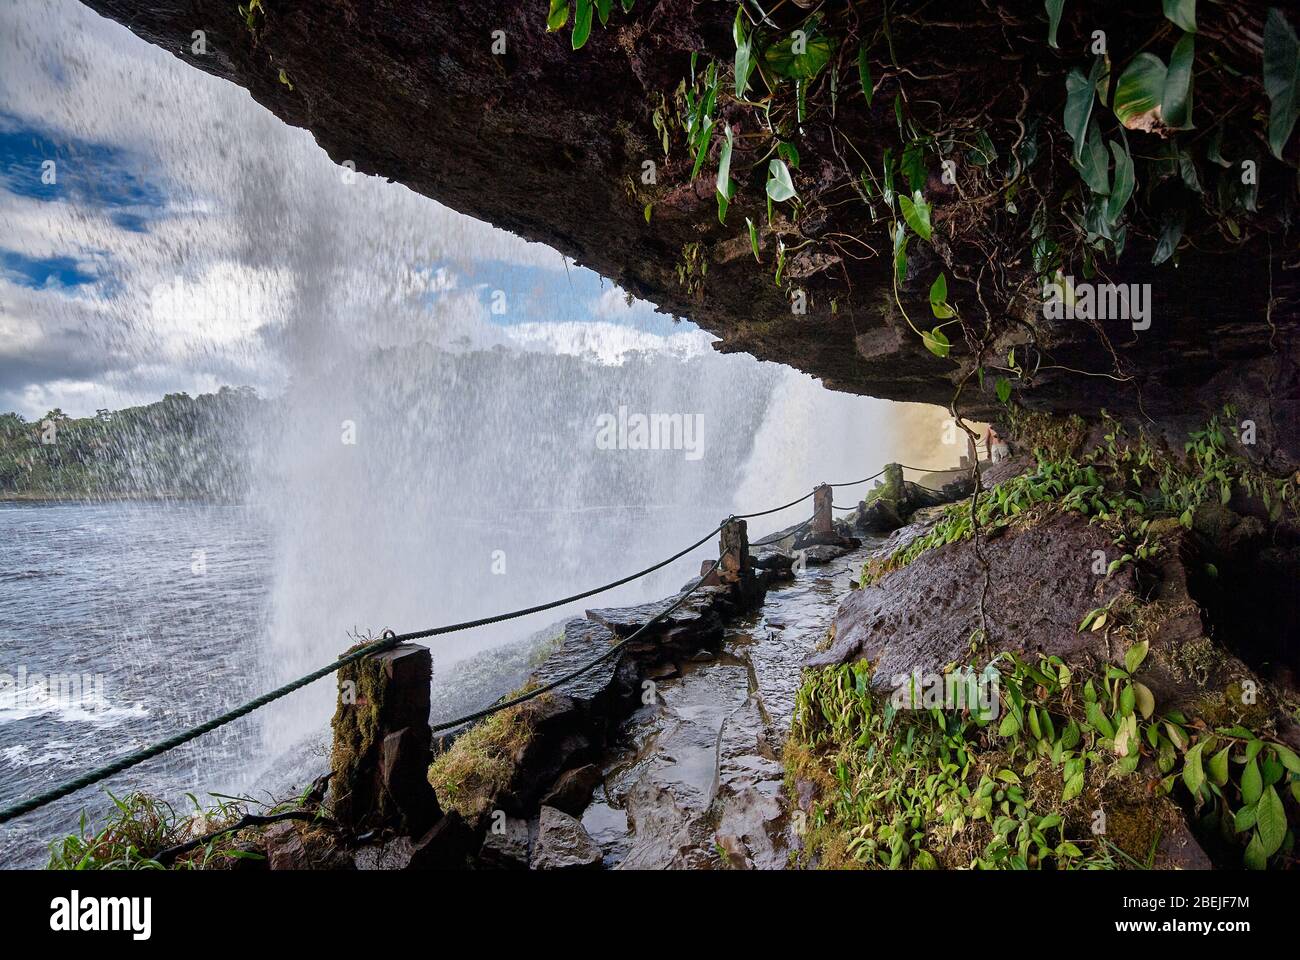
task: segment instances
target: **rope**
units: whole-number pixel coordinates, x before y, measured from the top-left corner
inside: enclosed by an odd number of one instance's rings
[[[572,680],[609,658],[641,635],[651,627],[677,609],[693,594],[698,590],[707,576],[717,569],[721,562],[720,557],[700,578],[696,584],[679,596],[677,600],[627,637],[612,646],[604,653],[586,664],[551,682],[512,699],[450,721],[445,721],[432,726],[431,731],[438,732],[478,720],[528,701]]]
[[[153,745],[125,756],[30,798],[0,810],[0,825],[69,795],[193,740],[246,715],[358,660],[391,648],[401,643],[492,624],[555,608],[608,590],[649,574],[680,558],[709,540],[722,529],[720,525],[708,534],[672,556],[641,571],[604,585],[562,599],[507,613],[400,635],[388,631],[378,640],[341,657],[335,661],[189,730],[183,731]]]
[[[236,720],[350,664],[403,643],[498,623],[559,607],[610,590],[661,569],[702,545],[722,530],[722,524],[686,548],[645,569],[606,584],[558,600],[488,617],[402,634],[385,631],[380,639],[359,648],[320,668],[201,724],[102,766],[35,796],[0,810],[0,825],[133,767]],[[675,610],[700,587],[698,582],[673,604],[597,659],[546,685],[512,700],[433,727],[435,732],[473,721],[527,701],[572,680],[614,654],[657,622]],[[784,505],[760,512],[737,515],[733,519],[751,519],[769,515],[799,504],[815,494],[811,492]],[[752,545],[764,546],[796,534],[813,521],[809,518],[790,532]],[[861,480],[827,485],[831,487],[855,486],[883,475],[883,470]],[[718,568],[719,560],[714,562],[709,572]]]

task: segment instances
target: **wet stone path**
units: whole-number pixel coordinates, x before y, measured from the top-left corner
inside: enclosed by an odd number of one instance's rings
[[[602,765],[603,781],[582,817],[582,825],[600,847],[606,868],[781,868],[787,865],[794,838],[785,800],[780,750],[787,736],[800,676],[800,664],[827,631],[838,605],[875,544],[868,544],[823,566],[809,567],[790,582],[770,588],[762,608],[728,626],[720,653],[702,652],[662,671],[654,681],[653,700],[630,716]]]

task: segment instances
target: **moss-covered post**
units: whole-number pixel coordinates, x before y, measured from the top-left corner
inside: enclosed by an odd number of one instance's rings
[[[813,500],[813,516],[810,531],[811,535],[824,534],[829,534],[833,532],[832,512],[832,488],[827,484],[823,483],[814,489]]]
[[[345,666],[338,672],[339,692],[332,724],[333,732],[331,794],[335,821],[355,834],[374,829],[394,828],[409,836],[421,836],[441,815],[426,773],[431,762],[430,695],[432,660],[429,648],[412,644],[402,644]]]

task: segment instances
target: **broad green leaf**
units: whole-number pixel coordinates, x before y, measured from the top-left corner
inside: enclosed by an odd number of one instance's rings
[[[1167,69],[1162,60],[1152,54],[1143,52],[1138,54],[1120,76],[1114,94],[1112,107],[1116,116],[1126,128],[1153,131],[1162,123],[1161,104],[1164,94]]]
[[[571,40],[572,49],[578,50],[586,43],[592,29],[593,9],[592,0],[575,0],[575,17]]]
[[[1244,855],[1244,863],[1247,868],[1253,870],[1264,870],[1267,866],[1267,856],[1263,851],[1263,847],[1257,833],[1253,833]]]
[[[1192,116],[1192,82],[1195,36],[1191,33],[1185,33],[1177,43],[1171,55],[1161,102],[1161,112],[1164,123],[1173,129],[1188,129],[1193,127]]]
[[[1081,793],[1084,783],[1084,774],[1081,772],[1076,774],[1067,781],[1064,788],[1061,799],[1061,803],[1067,803]]]
[[[1286,817],[1282,802],[1274,787],[1270,785],[1263,792],[1257,805],[1257,831],[1265,857],[1270,857],[1280,848],[1285,837],[1287,826]]]
[[[796,146],[792,143],[783,141],[778,142],[777,149],[778,156],[785,160],[790,168],[798,170],[800,163],[800,157]]]
[[[1057,35],[1063,7],[1064,0],[1045,0],[1045,5],[1049,21],[1048,42],[1051,47],[1058,48]]]
[[[1183,30],[1194,34],[1197,29],[1195,16],[1196,10],[1196,0],[1163,0],[1163,8],[1165,17]]]
[[[858,66],[860,82],[868,107],[871,106],[874,93],[869,62],[865,45],[860,45],[858,55]]]
[[[1228,766],[1231,747],[1226,746],[1210,760],[1208,767],[1208,774],[1212,782],[1219,786],[1224,786],[1228,780]]]
[[[793,32],[782,40],[768,47],[764,53],[764,59],[773,72],[780,76],[796,80],[810,80],[816,77],[830,60],[833,47],[830,39],[817,31],[816,26]],[[798,45],[803,52],[795,52]],[[802,38],[797,35],[802,33]]]
[[[947,290],[946,275],[941,271],[931,286],[929,293],[929,300],[932,305],[946,303],[947,299]]]
[[[931,238],[932,230],[930,217],[931,211],[930,205],[923,198],[920,191],[916,191],[911,199],[903,195],[899,195],[900,207],[907,225],[919,236],[928,242]]]
[[[1249,806],[1245,806],[1236,811],[1234,818],[1234,830],[1239,833],[1252,829],[1255,825],[1257,821],[1257,808],[1253,805]]]
[[[1110,193],[1109,161],[1108,154],[1095,118],[1090,124],[1082,155],[1083,159],[1077,168],[1091,191],[1098,196],[1104,196]]]
[[[1004,377],[998,377],[995,386],[996,395],[1000,403],[1007,404],[1010,398],[1012,390],[1010,382]]]
[[[1255,805],[1261,796],[1263,791],[1262,777],[1256,759],[1252,758],[1246,764],[1241,774],[1240,783],[1243,802],[1247,805]]]
[[[1114,177],[1107,205],[1107,216],[1112,225],[1117,223],[1134,190],[1135,185],[1134,166],[1128,151],[1120,142],[1112,140],[1109,146],[1114,159]]]
[[[774,201],[781,202],[792,198],[796,196],[789,170],[783,160],[774,157],[769,164],[769,175],[766,185],[766,193]]]
[[[936,327],[927,333],[923,332],[922,337],[924,343],[929,351],[941,358],[949,356],[950,346],[949,340],[943,332]]]
[[[1288,748],[1280,744],[1270,744],[1270,749],[1272,749],[1284,767],[1289,771],[1293,773],[1300,774],[1300,758],[1292,751]]]
[[[1154,697],[1150,689],[1145,685],[1139,682],[1134,681],[1133,685],[1137,707],[1144,719],[1150,719],[1154,711],[1155,705]]]
[[[569,0],[550,0],[550,4],[547,21],[547,32],[553,32],[558,31],[567,23],[569,15]]]
[[[1063,119],[1064,127],[1074,141],[1074,161],[1081,164],[1084,146],[1095,99],[1095,88],[1092,80],[1083,74],[1077,67],[1069,72],[1066,81],[1067,95]]]
[[[1185,221],[1185,211],[1181,210],[1167,211],[1162,232],[1152,259],[1153,266],[1164,262],[1174,255],[1183,236]],[[1192,520],[1190,508],[1180,517],[1180,521],[1186,528],[1190,529]]]
[[[1282,160],[1284,149],[1300,116],[1300,43],[1293,28],[1279,8],[1270,8],[1266,21],[1263,44],[1264,84],[1270,103],[1269,128],[1269,145],[1275,157]]]
[[[1187,751],[1182,772],[1183,780],[1193,797],[1197,797],[1205,781],[1201,754],[1204,742],[1197,744]]]
[[[1126,668],[1130,674],[1135,673],[1139,666],[1143,663],[1147,656],[1149,649],[1149,641],[1143,641],[1130,647],[1125,654],[1125,664]]]
[[[612,7],[612,0],[594,0],[597,13],[602,26],[607,26],[609,17]]]

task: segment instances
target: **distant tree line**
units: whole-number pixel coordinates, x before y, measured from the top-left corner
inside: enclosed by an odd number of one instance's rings
[[[0,413],[0,497],[131,496],[156,497],[169,496],[239,500],[247,493],[250,470],[261,433],[254,428],[264,421],[269,403],[259,398],[252,387],[222,387],[217,393],[194,396],[175,392],[152,404],[113,411],[101,409],[92,417],[73,418],[56,408],[30,423],[17,413]]]

